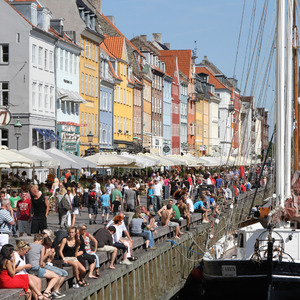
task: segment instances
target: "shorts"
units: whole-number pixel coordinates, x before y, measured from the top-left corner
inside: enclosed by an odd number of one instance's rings
[[[30,269],[29,272],[31,274],[36,276],[40,278],[43,278],[46,272],[46,269],[44,268],[38,267],[34,267]]]
[[[76,262],[79,260],[75,257],[66,257],[65,256],[64,261],[71,261]]]
[[[102,252],[106,252],[113,253],[115,251],[116,247],[108,245],[103,246],[105,247],[99,248],[97,249]]]
[[[169,221],[168,226],[171,227],[176,227],[180,225],[178,223]]]
[[[42,218],[39,218],[33,217],[31,221],[31,233],[33,234],[38,233],[42,233],[44,229],[47,229],[47,221],[46,217]]]
[[[65,270],[54,266],[48,265],[46,263],[45,268],[45,269],[53,272],[61,277],[66,277],[68,276],[68,272]]]
[[[98,213],[98,209],[97,205],[93,205],[95,206],[89,206],[88,209],[88,213],[90,214],[97,215]]]
[[[18,231],[21,233],[31,234],[31,223],[27,221],[23,220],[18,220]]]
[[[123,251],[123,253],[127,252],[128,248],[129,247],[126,247],[123,243],[119,242],[117,242],[113,244],[114,246],[115,247]]]
[[[102,214],[109,214],[109,206],[102,206]]]
[[[74,207],[71,212],[72,215],[78,215],[79,213],[79,208],[78,207]]]

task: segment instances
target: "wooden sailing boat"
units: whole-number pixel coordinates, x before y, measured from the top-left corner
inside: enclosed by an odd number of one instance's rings
[[[195,284],[188,287],[195,299],[217,299],[221,297],[225,299],[241,299],[245,298],[254,299],[300,299],[300,231],[297,227],[297,222],[286,222],[284,208],[286,199],[291,198],[291,155],[285,155],[291,152],[291,127],[292,121],[291,117],[292,81],[292,32],[293,0],[287,0],[287,15],[288,19],[286,53],[288,70],[285,72],[284,58],[285,48],[284,14],[285,8],[285,0],[277,0],[276,86],[276,197],[268,217],[268,225],[266,229],[259,222],[239,229],[235,235],[230,233],[223,237],[210,249],[205,254],[201,263],[192,273],[191,277],[196,276],[199,280],[190,280]],[[285,73],[288,75],[286,87],[287,94],[285,99]],[[296,161],[297,161],[299,153],[295,150]],[[295,161],[294,168],[298,167],[299,163]],[[188,299],[194,299],[190,295]]]

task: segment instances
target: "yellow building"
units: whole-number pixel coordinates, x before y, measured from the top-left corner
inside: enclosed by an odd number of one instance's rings
[[[198,157],[207,154],[207,152],[209,144],[209,101],[206,99],[198,96],[198,98],[196,102],[196,126],[195,147],[195,155]]]
[[[80,105],[80,121],[81,125],[80,134],[80,155],[86,155],[86,151],[91,147],[96,151],[98,151],[99,145],[99,132],[98,128],[99,120],[99,84],[98,86],[99,78],[99,43],[101,42],[101,38],[90,33],[86,35],[81,34],[80,44],[83,49],[80,58],[79,68],[80,80],[80,94],[87,102]],[[91,144],[88,139],[88,134],[94,135]]]
[[[106,36],[104,43],[108,49],[116,58],[116,63],[113,67],[115,72],[118,77],[115,81],[116,87],[115,86],[114,101],[114,148],[122,150],[133,150],[133,144],[132,126],[133,118],[133,91],[134,83],[132,79],[132,69],[129,63],[125,41],[125,37],[120,36],[114,37]]]

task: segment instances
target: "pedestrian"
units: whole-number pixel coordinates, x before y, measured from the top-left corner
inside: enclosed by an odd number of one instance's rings
[[[21,193],[21,199],[18,201],[17,206],[17,218],[19,234],[19,237],[22,237],[25,232],[29,237],[31,234],[30,214],[31,206],[31,200],[27,198],[27,193],[24,189]]]
[[[105,191],[105,192],[100,198],[102,210],[102,224],[104,224],[104,219],[105,221],[105,226],[108,222],[108,220],[110,208],[109,201],[110,203],[110,197],[109,192],[106,188]]]
[[[59,209],[61,214],[61,218],[60,229],[66,228],[70,226],[71,226],[71,217],[70,212],[72,208],[70,195],[71,193],[71,189],[69,186],[66,191],[63,187],[63,190],[62,188],[60,194],[64,193],[64,194],[59,203]],[[66,193],[63,192],[67,191],[66,192]]]
[[[38,186],[34,185],[33,185],[30,190],[31,196],[31,232],[32,234],[41,232],[45,229],[47,229],[47,218],[49,211],[48,198],[42,193],[38,190]]]
[[[15,224],[14,217],[14,213],[10,205],[10,201],[7,199],[5,199],[3,194],[0,194],[1,196],[1,200],[0,219],[0,251],[2,247],[2,246],[9,243],[9,236],[10,230],[9,225],[13,225]]]
[[[153,188],[154,192],[153,193],[154,209],[156,213],[161,207],[162,191],[163,191],[162,186],[158,181],[158,179],[154,179],[154,183]]]
[[[79,213],[79,211],[81,208],[81,200],[80,195],[77,191],[76,187],[71,187],[72,191],[71,193],[73,197],[71,197],[71,207],[72,205],[71,214],[71,226],[75,226],[76,218],[76,217]]]
[[[91,225],[92,223],[96,224],[96,220],[98,212],[98,202],[99,196],[96,190],[96,185],[92,183],[91,188],[88,196],[87,203],[88,210],[89,216],[89,224]]]

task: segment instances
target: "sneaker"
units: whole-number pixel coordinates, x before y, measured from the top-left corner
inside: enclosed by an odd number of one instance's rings
[[[77,283],[75,284],[73,284],[73,288],[77,289],[80,288],[79,284]]]
[[[65,296],[65,295],[60,294],[62,295],[57,294],[57,292],[54,292],[51,294],[51,298],[55,299],[59,299]]]
[[[124,260],[120,262],[120,264],[129,265],[133,264],[128,260]]]
[[[157,248],[154,246],[152,247],[147,249],[151,250],[155,250]]]
[[[67,296],[66,295],[61,293],[58,291],[57,291],[54,293],[58,296],[60,296],[60,298]]]
[[[93,221],[93,224],[97,224],[96,221]]]

